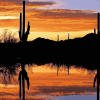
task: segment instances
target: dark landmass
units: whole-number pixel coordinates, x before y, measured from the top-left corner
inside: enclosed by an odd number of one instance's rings
[[[19,62],[18,63],[23,61],[24,62],[27,64],[28,63],[34,63],[38,65],[44,64],[48,63],[59,64],[73,65],[82,66],[88,69],[92,70],[97,69],[98,66],[99,68],[99,38],[97,34],[91,33],[81,38],[77,38],[61,41],[59,41],[59,42],[47,39],[41,38],[40,37],[32,41],[29,41],[25,43],[19,42],[14,44],[0,43],[0,48],[1,46],[0,53],[1,53],[0,60],[0,64],[13,64],[17,62]]]

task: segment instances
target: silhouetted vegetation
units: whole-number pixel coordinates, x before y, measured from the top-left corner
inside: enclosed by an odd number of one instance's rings
[[[1,32],[0,39],[0,43],[16,43],[20,40],[19,39],[15,37],[15,34],[17,33],[12,33],[12,31],[4,30],[2,34]]]
[[[14,74],[15,76],[16,74],[16,69],[15,64],[17,63],[21,63],[21,65],[22,71],[20,71],[19,76],[19,84],[20,90],[19,88],[20,97],[21,99],[21,83],[22,81],[23,95],[23,100],[25,99],[25,85],[24,78],[27,82],[27,87],[29,90],[29,78],[26,71],[25,70],[25,64],[30,64],[34,63],[38,65],[40,64],[40,65],[44,64],[49,63],[57,64],[57,74],[58,76],[59,66],[64,64],[68,66],[68,76],[69,74],[69,66],[72,65],[82,66],[90,70],[93,70],[98,68],[99,66],[99,62],[98,58],[99,52],[99,40],[98,33],[97,35],[95,30],[94,28],[94,33],[87,34],[87,35],[81,38],[69,39],[69,33],[68,36],[68,40],[60,41],[59,40],[59,35],[57,35],[57,41],[41,38],[40,37],[32,41],[27,41],[30,29],[29,20],[28,23],[27,30],[25,33],[25,1],[23,1],[23,31],[22,28],[22,13],[20,13],[20,23],[19,38],[21,42],[18,42],[18,41],[11,32],[8,32],[8,35],[6,29],[1,37],[2,40],[0,40],[1,53],[0,60],[0,72],[3,73],[4,77],[4,81],[2,81],[6,84],[7,82],[5,78],[6,74],[8,74],[9,80],[9,81],[11,80],[10,75]],[[22,74],[22,78],[21,80],[21,76]]]
[[[5,44],[0,44],[2,49],[1,50],[2,54],[0,59],[1,61],[0,63],[2,63],[4,59],[11,60],[14,62],[21,62],[21,56],[24,62],[25,60],[25,63],[34,63],[38,64],[53,63],[63,64],[70,65],[76,65],[85,67],[92,70],[97,68],[98,64],[98,57],[97,57],[99,50],[98,44],[99,42],[98,35],[93,33],[91,33],[81,38],[78,38],[66,40],[57,42],[52,40],[42,38],[38,38],[32,41],[27,42],[24,44],[20,42],[14,44],[8,44],[6,45],[10,48],[8,50]],[[23,52],[24,50],[25,54]],[[3,55],[5,54],[6,56]],[[7,49],[7,53],[6,51]]]
[[[96,31],[94,27],[94,34],[96,34]]]
[[[22,29],[22,13],[20,13],[20,27],[19,34],[19,38],[21,42],[26,42],[27,41],[30,29],[29,20],[28,22],[27,31],[25,33],[25,4],[23,4],[23,32]],[[24,1],[23,3],[25,3]]]
[[[9,66],[9,63],[5,63],[5,64],[0,65],[0,74],[4,75],[3,76],[3,78],[2,83],[5,84],[11,83],[11,79],[12,79],[16,82],[14,79],[14,75],[15,76],[18,74],[16,73],[18,69],[19,66],[20,68],[20,64],[16,63],[14,64],[10,64]],[[9,80],[9,81],[6,80],[10,79]]]

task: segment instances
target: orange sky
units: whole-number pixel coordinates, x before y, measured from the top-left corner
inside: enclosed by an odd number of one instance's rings
[[[27,24],[29,20],[30,22],[30,32],[28,40],[32,40],[38,37],[41,37],[51,39],[56,41],[57,39],[57,33],[59,36],[59,40],[64,40],[68,38],[68,33],[70,34],[69,38],[81,37],[89,33],[94,32],[94,28],[97,29],[97,13],[98,12],[89,10],[85,11],[80,10],[62,9],[46,9],[46,5],[51,5],[49,6],[53,7],[51,6],[56,4],[53,2],[37,3],[37,2],[34,3],[26,2],[26,14],[25,12],[26,22],[25,20],[26,30],[27,28]],[[19,20],[20,12],[24,11],[23,10],[22,6],[23,7],[22,3],[24,2],[18,0],[18,1],[15,2],[11,0],[7,1],[8,0],[0,0],[0,28],[2,28],[2,30],[0,32],[1,34],[3,29],[8,29],[14,32],[16,32],[16,36],[18,37],[19,25]],[[42,7],[44,9],[38,9]]]
[[[68,73],[67,66],[60,66],[58,76],[57,75],[57,70],[56,65],[52,65],[52,62],[51,64],[47,64],[39,66],[33,64],[31,68],[30,66],[29,69],[27,65],[26,66],[26,70],[30,79],[30,88],[31,89],[27,90],[27,85],[26,85],[25,90],[26,95],[26,100],[29,98],[34,99],[38,99],[40,98],[41,100],[47,97],[39,97],[38,95],[42,94],[43,95],[48,95],[52,94],[54,96],[60,95],[58,96],[65,95],[72,95],[76,94],[91,95],[97,95],[93,93],[83,93],[86,92],[96,92],[96,88],[97,87],[93,88],[93,83],[95,74],[97,73],[96,70],[94,72],[84,69],[81,68],[77,69],[72,66],[69,69],[69,76]],[[13,81],[13,77],[11,78],[11,82],[9,83],[7,76],[6,79],[9,84],[5,86],[3,83],[2,85],[3,77],[2,75],[2,81],[0,81],[0,98],[8,98],[14,100],[15,98],[18,99],[19,97],[19,92],[18,79],[18,75],[16,75]],[[30,95],[34,95],[35,96],[30,96]],[[96,81],[95,85],[96,87],[96,83],[97,83]],[[26,81],[25,80],[25,85],[26,83]],[[9,90],[9,94],[8,92]],[[19,72],[18,73],[19,75]],[[13,86],[14,85],[16,86]]]

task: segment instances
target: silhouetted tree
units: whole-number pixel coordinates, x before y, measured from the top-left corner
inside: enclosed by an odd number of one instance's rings
[[[14,37],[16,33],[11,34],[13,33],[12,32],[7,30],[4,30],[2,34],[0,36],[0,43],[14,43],[18,42],[18,39]]]
[[[13,65],[12,63],[12,65],[6,64],[2,65],[4,64],[0,65],[0,74],[3,74],[4,80],[3,78],[2,83],[6,85],[6,84],[11,83],[11,78],[13,78],[13,79],[16,83],[16,80],[14,80],[14,76],[18,75],[17,74],[16,71],[19,69],[17,69],[19,65],[17,64]],[[9,78],[9,82],[8,79],[7,78]]]

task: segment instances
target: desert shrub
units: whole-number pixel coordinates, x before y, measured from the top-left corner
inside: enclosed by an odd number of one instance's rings
[[[0,43],[15,43],[19,41],[19,39],[15,37],[16,32],[14,33],[12,33],[12,31],[5,30],[1,33],[0,38]]]

